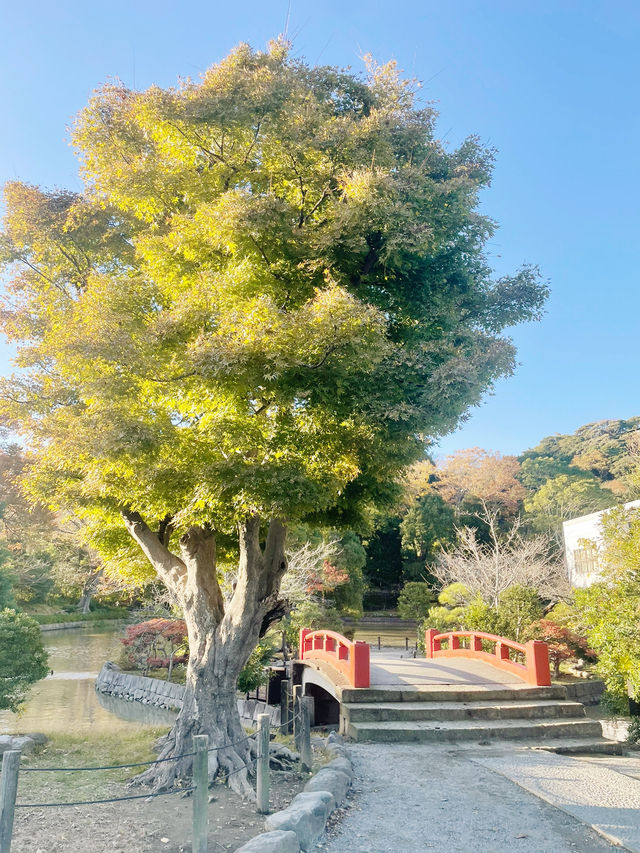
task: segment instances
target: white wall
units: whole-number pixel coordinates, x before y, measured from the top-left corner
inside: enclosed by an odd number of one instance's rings
[[[563,522],[563,532],[565,548],[565,561],[571,585],[580,588],[588,587],[598,579],[600,570],[599,553],[602,542],[602,517],[611,510],[604,510]],[[624,508],[640,507],[640,499],[624,504]]]

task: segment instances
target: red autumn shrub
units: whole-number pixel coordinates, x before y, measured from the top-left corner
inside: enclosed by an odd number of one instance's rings
[[[346,571],[335,566],[327,560],[324,560],[321,571],[317,571],[310,574],[307,587],[307,591],[311,593],[316,592],[320,592],[324,595],[325,592],[331,592],[337,587],[345,583],[349,580],[349,576]]]
[[[142,669],[145,675],[153,668],[168,668],[167,681],[171,678],[172,670],[175,663],[185,663],[188,658],[188,647],[186,623],[182,620],[176,620],[164,618],[156,618],[128,626],[125,630],[125,637],[121,639],[122,644],[128,649],[128,658],[131,665],[137,669]]]
[[[530,639],[543,640],[548,646],[550,663],[553,667],[555,676],[559,675],[560,665],[563,661],[574,659],[592,659],[596,657],[595,652],[589,648],[586,638],[575,633],[566,627],[558,624],[549,619],[540,619],[529,626],[526,633]]]

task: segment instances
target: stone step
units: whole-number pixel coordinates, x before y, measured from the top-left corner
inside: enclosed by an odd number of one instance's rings
[[[466,703],[458,702],[439,702],[361,703],[342,705],[342,713],[348,722],[421,721],[433,720],[447,721],[475,719],[486,720],[553,718],[571,717],[576,718],[585,716],[584,706],[580,703],[563,700],[537,700],[523,701],[512,700],[495,703],[489,703],[478,701]]]
[[[553,685],[549,687],[515,686],[490,688],[469,686],[452,685],[434,687],[428,686],[420,688],[410,687],[386,688],[359,688],[341,687],[341,702],[350,704],[365,703],[435,702],[456,702],[530,700],[565,700],[567,696],[565,687],[561,685]]]
[[[545,744],[536,744],[534,748],[554,752],[560,754],[579,756],[599,755],[599,754],[619,756],[623,756],[627,754],[628,747],[624,742],[612,741],[601,737],[599,738],[567,738],[561,739]]]
[[[456,721],[415,721],[349,722],[345,732],[356,741],[375,742],[452,741],[515,739],[580,738],[597,738],[602,734],[599,722],[582,717],[546,720],[478,720]]]

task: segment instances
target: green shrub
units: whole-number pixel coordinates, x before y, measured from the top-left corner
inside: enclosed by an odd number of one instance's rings
[[[464,609],[464,617],[465,627],[469,630],[473,630],[493,634],[499,633],[500,625],[500,618],[497,610],[483,600],[480,596],[476,596]]]
[[[297,607],[281,622],[281,628],[285,631],[287,643],[291,649],[297,649],[299,638],[299,632],[301,628],[308,628],[312,630],[318,630],[322,629],[331,630],[344,634],[344,622],[333,608],[325,606],[320,602],[310,599]]]
[[[4,609],[0,614],[0,709],[8,709],[16,712],[24,700],[31,685],[48,674],[48,655],[44,648],[41,632],[37,623],[28,616],[11,609]]]
[[[276,649],[274,638],[271,634],[267,634],[258,644],[251,654],[247,663],[238,676],[237,685],[237,689],[243,693],[248,693],[258,689],[258,687],[268,682],[268,673],[265,668],[273,656]]]
[[[422,582],[408,582],[404,586],[398,598],[398,611],[401,617],[405,619],[414,619],[419,620],[426,618],[430,605],[433,603],[434,595],[432,588],[426,583]]]
[[[506,590],[500,595],[497,611],[497,621],[493,632],[518,642],[522,642],[528,627],[533,623],[543,618],[543,610],[542,603],[535,589],[519,585],[514,585]]]
[[[471,596],[466,586],[458,581],[443,588],[438,597],[438,602],[442,605],[454,608],[465,606],[471,600]]]
[[[640,717],[635,716],[631,719],[630,723],[627,736],[627,742],[631,744],[636,744],[640,742]]]
[[[7,608],[15,608],[15,601],[13,593],[13,578],[7,570],[0,567],[0,610]],[[0,551],[0,559],[2,558],[2,554]]]
[[[607,714],[613,716],[625,716],[629,714],[629,700],[624,683],[621,681],[618,689],[611,689],[608,684],[600,699],[600,708]]]
[[[441,632],[463,630],[466,628],[465,615],[466,608],[462,607],[453,608],[449,608],[441,606],[434,606],[429,609],[427,616],[423,621],[421,625],[422,631],[429,629],[434,629]]]

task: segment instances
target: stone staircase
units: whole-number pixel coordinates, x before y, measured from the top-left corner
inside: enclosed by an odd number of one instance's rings
[[[539,687],[510,687],[482,690],[457,686],[452,688],[388,689],[342,689],[341,704],[341,731],[356,741],[374,742],[453,741],[531,740],[568,739],[573,743],[596,746],[603,742],[600,722],[586,718],[584,707],[581,703],[567,699],[567,692],[563,686]]]

